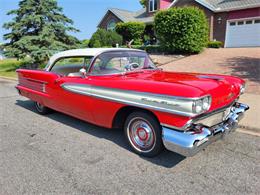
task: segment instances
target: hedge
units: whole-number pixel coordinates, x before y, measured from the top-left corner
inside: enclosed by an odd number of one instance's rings
[[[197,53],[202,52],[203,48],[207,46],[208,38],[208,23],[205,15],[203,11],[197,8],[193,7],[185,7],[183,8],[172,8],[165,11],[159,11],[155,16],[155,27],[156,35],[161,44],[165,49],[167,51],[171,53]]]
[[[137,44],[142,44],[143,37],[145,29],[145,24],[141,22],[127,22],[125,23],[118,23],[116,26],[116,32],[121,35],[122,35],[124,43],[129,42],[132,40],[134,40],[133,44],[139,45]]]
[[[122,40],[123,40],[122,36],[113,31],[107,31],[103,29],[98,29],[92,36],[90,40],[89,41],[89,47],[93,48],[106,47],[115,47],[116,45],[117,44],[122,45]]]
[[[223,43],[220,41],[211,41],[209,42],[208,43],[208,48],[219,48],[223,47]]]
[[[138,49],[146,51],[148,53],[155,53],[153,54],[158,53],[165,53],[164,48],[159,45],[146,45],[148,46],[140,45],[132,45],[133,50],[134,49]]]

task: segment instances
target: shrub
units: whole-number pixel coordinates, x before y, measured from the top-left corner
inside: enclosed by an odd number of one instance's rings
[[[117,43],[118,44],[121,45],[122,43],[122,36],[113,31],[107,31],[103,29],[98,29],[92,36],[89,42],[89,47],[95,48],[100,47],[115,47]]]
[[[89,40],[87,39],[85,39],[81,41],[78,45],[79,48],[88,48],[89,42]]]
[[[185,7],[183,8],[174,8],[164,11],[159,11],[155,16],[155,29],[157,37],[162,45],[167,51],[171,53],[175,52],[188,53],[198,53],[202,51],[205,46],[207,46],[208,36],[208,23],[205,14],[200,9],[193,7]]]
[[[21,61],[19,61],[15,59],[10,59],[10,58],[8,59],[0,60],[0,71],[2,71],[9,72],[14,71],[25,64],[25,62],[20,60]]]
[[[148,46],[142,45],[132,45],[133,50],[134,49],[138,49],[143,50],[149,53],[165,53],[165,52],[164,48],[159,45],[146,45]]]
[[[26,63],[23,61],[19,60],[19,61],[15,59],[10,59],[10,58],[8,59],[0,60],[0,76],[12,77],[16,77],[17,75],[15,71],[17,69],[24,66]]]
[[[208,48],[219,48],[223,47],[223,43],[220,41],[209,41],[208,44]]]
[[[116,32],[121,35],[122,35],[124,43],[129,41],[134,40],[133,44],[139,45],[137,44],[142,44],[143,37],[145,29],[145,24],[141,22],[128,22],[126,23],[118,23],[116,26]]]

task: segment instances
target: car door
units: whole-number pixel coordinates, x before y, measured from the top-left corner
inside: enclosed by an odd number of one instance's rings
[[[67,57],[57,60],[50,70],[50,72],[54,73],[60,76],[54,80],[53,85],[53,90],[55,91],[54,100],[56,105],[55,106],[57,110],[87,121],[92,122],[93,120],[91,113],[89,108],[90,108],[92,101],[91,97],[87,96],[77,93],[71,91],[63,86],[74,84],[75,86],[80,85],[88,85],[88,78],[83,78],[80,72],[81,67],[87,69],[91,61],[91,57]]]

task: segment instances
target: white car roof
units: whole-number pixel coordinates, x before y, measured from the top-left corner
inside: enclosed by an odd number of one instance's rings
[[[46,68],[47,68],[54,63],[57,59],[65,57],[82,56],[94,56],[94,57],[104,52],[111,51],[141,51],[145,52],[142,50],[133,49],[125,48],[87,48],[85,49],[79,49],[69,50],[61,52],[58,53],[53,55],[49,60],[48,64]]]

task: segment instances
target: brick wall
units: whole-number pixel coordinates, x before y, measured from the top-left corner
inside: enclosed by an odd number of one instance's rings
[[[220,41],[224,43],[225,42],[226,30],[226,26],[228,14],[227,12],[223,12],[221,13],[216,13],[214,16],[214,21],[213,30],[214,28],[213,35],[213,39],[218,40],[216,41]]]

